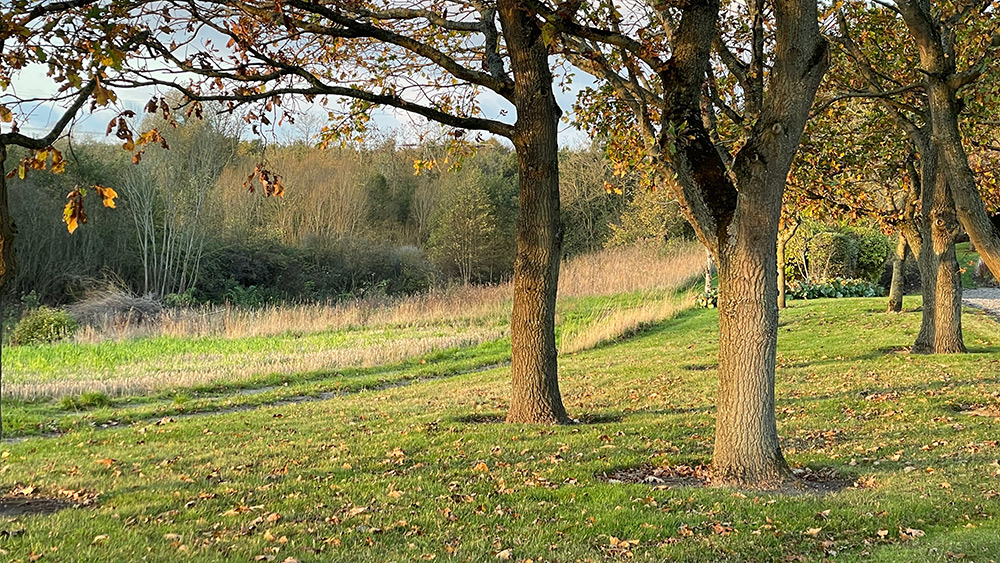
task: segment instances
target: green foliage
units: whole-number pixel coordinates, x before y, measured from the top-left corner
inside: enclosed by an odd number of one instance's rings
[[[786,284],[786,298],[793,299],[839,298],[848,297],[877,297],[885,295],[885,289],[873,282],[865,279],[847,279],[838,277],[824,280],[792,280]]]
[[[713,309],[718,307],[718,288],[712,288],[712,289],[697,296],[695,303],[696,307],[701,308]]]
[[[812,220],[804,220],[786,247],[786,275],[791,279],[860,278],[876,283],[883,273],[885,263],[895,248],[892,241],[877,229],[869,226],[836,227]]]
[[[78,396],[66,396],[59,401],[60,409],[75,411],[111,406],[111,399],[104,393],[95,391],[85,392]]]
[[[10,342],[12,346],[54,342],[72,335],[77,328],[77,321],[65,310],[42,306],[26,313],[14,328],[11,335]]]
[[[880,230],[875,227],[850,227],[848,232],[857,238],[857,276],[876,283],[880,278],[886,262],[895,250],[893,241]]]
[[[505,232],[501,228],[500,215],[491,194],[499,189],[501,185],[489,185],[481,172],[473,168],[464,168],[460,171],[450,173],[446,181],[446,190],[440,211],[435,219],[428,244],[430,257],[445,274],[458,278],[467,283],[474,281],[496,281],[510,275],[513,264],[512,230]]]
[[[166,306],[174,308],[179,307],[189,307],[197,304],[197,300],[195,296],[195,288],[192,287],[179,294],[173,293],[168,294],[163,297],[163,301]]]
[[[651,239],[669,240],[675,238],[693,238],[694,232],[681,213],[678,205],[667,189],[654,190],[640,190],[622,212],[619,223],[611,225],[612,233],[605,246],[628,246],[640,240]]]

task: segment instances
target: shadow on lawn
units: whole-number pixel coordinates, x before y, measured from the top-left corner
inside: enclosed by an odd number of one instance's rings
[[[472,413],[472,414],[457,416],[450,419],[451,421],[464,424],[504,424],[506,415],[498,413]],[[618,423],[624,421],[624,416],[620,414],[604,413],[584,413],[578,415],[574,420],[574,424],[597,424]]]

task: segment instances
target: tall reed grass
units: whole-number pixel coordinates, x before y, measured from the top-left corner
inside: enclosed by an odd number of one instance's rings
[[[317,370],[387,365],[446,348],[473,346],[508,335],[512,283],[490,286],[454,286],[405,297],[369,297],[336,303],[272,306],[256,309],[221,306],[166,310],[152,320],[145,310],[141,320],[128,314],[104,315],[92,310],[91,321],[73,337],[78,344],[163,337],[184,339],[209,337],[230,340],[348,331],[378,334],[380,329],[393,328],[393,338],[355,339],[309,351],[286,345],[268,353],[259,351],[232,353],[222,344],[217,351],[160,358],[131,357],[103,367],[80,365],[59,369],[57,373],[22,373],[4,357],[5,397],[27,400],[72,395],[97,390],[110,396],[132,395],[217,381],[238,381],[269,373],[291,374]],[[628,335],[645,326],[662,321],[690,305],[691,298],[677,293],[700,275],[704,259],[703,249],[694,242],[670,247],[643,246],[606,250],[568,260],[562,265],[559,289],[562,307],[582,298],[607,299],[607,306],[589,304],[592,314],[562,332],[561,353],[577,352]],[[613,297],[624,294],[631,296],[624,301]],[[121,301],[104,297],[106,304]]]

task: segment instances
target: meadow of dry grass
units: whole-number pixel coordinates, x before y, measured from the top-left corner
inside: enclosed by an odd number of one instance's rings
[[[392,364],[444,349],[475,346],[507,336],[512,287],[510,283],[493,286],[456,286],[405,297],[372,297],[330,304],[309,304],[248,309],[226,306],[168,310],[152,321],[135,322],[130,315],[114,317],[95,315],[96,320],[79,331],[71,341],[47,346],[11,348],[2,354],[6,398],[25,400],[73,395],[86,391],[99,391],[111,396],[127,396],[220,381],[237,382],[265,374],[286,374]],[[692,243],[667,248],[646,246],[607,250],[566,261],[560,273],[560,315],[573,318],[563,325],[560,351],[568,354],[614,340],[671,316],[691,303],[690,297],[677,292],[700,276],[705,256],[699,245]]]

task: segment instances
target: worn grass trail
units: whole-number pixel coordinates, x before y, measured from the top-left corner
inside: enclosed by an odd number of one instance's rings
[[[973,353],[960,356],[915,356],[904,353],[918,329],[919,313],[883,315],[883,299],[795,302],[780,317],[778,383],[779,431],[791,465],[833,469],[857,482],[857,487],[824,496],[788,496],[717,489],[669,489],[602,482],[594,476],[613,469],[647,464],[692,464],[708,462],[712,445],[718,312],[688,310],[625,341],[562,357],[560,378],[567,409],[584,423],[562,427],[510,426],[496,422],[506,409],[508,372],[501,368],[318,401],[101,431],[82,427],[58,438],[5,445],[0,462],[0,486],[33,495],[97,497],[94,506],[0,521],[3,557],[24,562],[36,554],[55,561],[297,560],[301,561],[530,560],[746,561],[750,560],[931,561],[1000,559],[1000,424],[995,417],[973,415],[1000,408],[1000,329],[995,321],[972,311],[965,315],[966,341]]]

